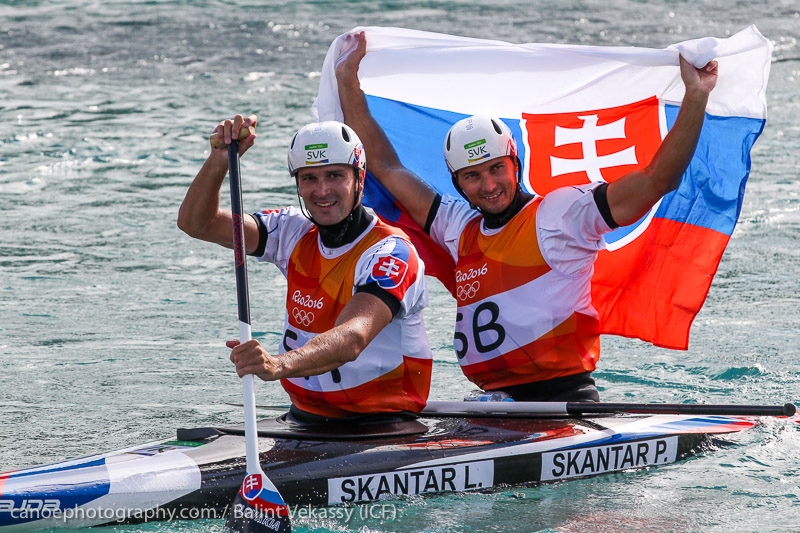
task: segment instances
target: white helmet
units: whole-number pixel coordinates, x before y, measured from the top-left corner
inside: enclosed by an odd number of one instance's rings
[[[359,178],[363,175],[366,169],[366,158],[363,145],[356,133],[349,126],[336,121],[326,121],[306,125],[297,132],[291,141],[288,151],[288,167],[291,175],[295,176],[300,169],[309,166],[320,166],[332,164],[349,164],[359,170]]]
[[[479,164],[498,157],[507,156],[517,157],[517,146],[510,129],[498,118],[477,115],[460,120],[451,127],[446,136],[444,146],[445,160],[450,171],[454,176],[457,171],[467,167]]]

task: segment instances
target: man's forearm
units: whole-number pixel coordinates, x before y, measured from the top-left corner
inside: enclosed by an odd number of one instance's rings
[[[178,221],[179,228],[192,237],[213,242],[218,241],[209,234],[209,225],[218,215],[220,208],[220,189],[227,172],[227,162],[220,160],[220,158],[210,157],[205,162],[191,184],[188,190],[179,210]],[[219,244],[226,244],[228,239]]]
[[[278,373],[280,378],[293,378],[319,375],[337,368],[348,362],[355,360],[363,349],[352,335],[348,335],[348,329],[337,327],[311,339],[304,346],[277,356],[280,360]]]
[[[658,151],[651,165],[653,175],[660,177],[661,195],[665,194],[677,188],[685,171],[688,167],[695,152],[704,121],[706,107],[709,95],[700,91],[686,94],[675,122],[662,144],[663,149]]]
[[[380,126],[376,121],[369,110],[366,99],[355,74],[351,74],[341,78],[337,78],[341,105],[346,123],[356,131],[365,146],[368,169],[374,174],[379,177],[389,169],[400,165],[399,159],[393,147]]]

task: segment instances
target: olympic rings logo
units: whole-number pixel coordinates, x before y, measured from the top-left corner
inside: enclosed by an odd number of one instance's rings
[[[457,298],[462,301],[474,298],[477,294],[480,288],[480,281],[474,281],[474,282],[467,284],[459,286],[457,290]]]
[[[301,325],[305,326],[309,326],[315,321],[315,316],[313,312],[302,309],[295,307],[292,311],[292,315],[296,322]]]

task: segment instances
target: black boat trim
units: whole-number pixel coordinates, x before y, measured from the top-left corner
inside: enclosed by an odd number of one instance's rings
[[[260,420],[257,425],[258,436],[266,438],[332,440],[356,440],[418,435],[428,432],[429,427],[417,420],[393,415],[350,421],[341,421],[318,424],[297,423],[283,415],[274,419]],[[244,425],[224,427],[209,427],[177,430],[177,440],[193,441],[205,439],[221,435],[244,435]]]

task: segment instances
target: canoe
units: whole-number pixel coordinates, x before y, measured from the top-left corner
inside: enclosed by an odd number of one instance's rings
[[[562,416],[505,412],[469,408],[470,415],[452,408],[459,403],[441,402],[440,408],[418,418],[378,417],[367,422],[312,425],[294,423],[284,415],[258,422],[260,461],[266,474],[282,494],[289,508],[341,506],[383,501],[388,498],[454,492],[489,491],[510,486],[529,486],[667,465],[728,442],[724,436],[750,429],[759,422],[757,417],[698,414],[580,415]],[[84,527],[102,524],[224,517],[245,476],[245,443],[243,426],[180,429],[170,438],[101,454],[0,474],[0,532],[59,527]]]

